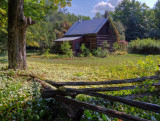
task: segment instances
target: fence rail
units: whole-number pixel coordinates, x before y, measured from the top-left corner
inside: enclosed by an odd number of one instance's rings
[[[47,80],[44,81],[52,85],[53,86],[84,86],[87,85],[85,86],[90,85],[105,85],[103,84],[107,85],[112,84],[116,84],[131,83],[142,82],[147,80],[148,79],[153,80],[151,79],[158,80],[160,79],[160,77],[158,76],[150,76],[148,77],[144,77],[131,79],[119,80],[105,81],[91,82],[55,82]]]
[[[77,95],[82,94],[90,96],[97,97],[104,99],[111,100],[109,101],[114,101],[122,103],[135,107],[146,110],[155,112],[156,113],[160,113],[160,105],[149,103],[133,100],[122,97],[115,96],[103,94],[97,92],[114,91],[125,90],[134,89],[138,87],[139,89],[146,88],[149,86],[156,86],[154,87],[160,86],[160,81],[159,83],[155,83],[151,85],[141,85],[133,86],[113,87],[109,87],[103,88],[105,87],[93,88],[85,88],[81,89],[73,88],[67,88],[64,86],[79,86],[98,85],[107,85],[118,84],[133,83],[142,82],[148,80],[160,80],[160,76],[155,75],[155,76],[144,77],[131,79],[119,80],[106,81],[94,82],[55,82],[47,80],[43,81],[39,79],[35,78],[33,79],[36,81],[40,83],[45,88],[42,94],[42,97],[45,98],[53,98],[59,102],[59,103],[67,105],[72,105],[70,106],[64,106],[67,108],[71,108],[72,106],[75,107],[71,109],[71,110],[75,110],[74,108],[82,108],[98,112],[103,113],[109,116],[119,118],[123,120],[123,119],[129,121],[149,121],[146,119],[144,119],[127,114],[125,114],[125,113],[113,110],[104,108],[96,105],[94,105],[76,100],[73,98],[76,98]],[[154,94],[159,94],[156,90],[156,93],[151,93]],[[69,96],[72,98],[68,98],[64,96]],[[56,89],[52,87],[56,87],[58,89]],[[78,112],[76,111],[71,111],[74,112]],[[79,120],[81,119],[77,119],[75,120]]]

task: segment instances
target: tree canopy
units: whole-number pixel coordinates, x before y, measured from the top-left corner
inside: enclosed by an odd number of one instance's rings
[[[44,51],[48,49],[46,48],[52,48],[54,45],[54,40],[63,36],[64,34],[70,27],[74,22],[78,21],[79,17],[82,20],[88,20],[91,18],[87,16],[85,16],[72,14],[68,12],[66,8],[63,6],[68,5],[68,6],[72,5],[70,3],[71,0],[63,0],[63,2],[58,0],[46,0],[38,2],[40,1],[38,0],[24,0],[24,14],[26,17],[30,17],[33,19],[32,20],[36,21],[36,24],[32,26],[28,27],[26,34],[27,36],[26,38],[27,46],[30,46],[39,47],[41,51],[42,50]],[[0,50],[4,51],[5,50],[7,49],[7,41],[8,35],[7,28],[8,24],[7,22],[8,2],[9,1],[5,0],[4,1],[0,3],[1,4],[0,9],[0,20],[1,18],[0,25],[0,35],[1,40],[0,43]]]

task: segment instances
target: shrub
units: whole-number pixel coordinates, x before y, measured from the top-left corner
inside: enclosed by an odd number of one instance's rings
[[[73,52],[71,48],[71,46],[68,41],[67,42],[63,42],[63,44],[61,44],[61,49],[63,53],[70,57],[73,57]]]
[[[103,57],[107,57],[107,56],[109,53],[110,52],[106,49],[102,49],[100,46],[98,49],[93,52],[95,56],[105,58]]]
[[[109,55],[109,50],[108,52],[107,48],[110,47],[110,43],[109,45],[106,40],[105,42],[104,40],[103,44],[103,48],[100,47],[96,48],[98,49],[93,51],[93,55],[95,55],[97,57],[101,57],[102,58],[107,57],[108,53]]]
[[[129,53],[142,54],[160,54],[160,42],[149,38],[147,39],[139,40],[141,39],[139,39],[131,41],[128,46],[128,51]]]
[[[113,48],[115,51],[119,49],[119,45],[118,42],[116,42],[113,44]]]
[[[152,59],[152,56],[148,56],[145,60],[138,60],[137,62],[137,66],[138,70],[141,70],[141,76],[145,76],[149,73],[153,72],[157,72],[159,68],[157,62],[156,61]]]
[[[108,42],[106,41],[103,42],[103,47],[106,48],[110,47],[110,44],[106,43]]]
[[[82,54],[81,52],[80,57],[88,57],[92,56],[92,54],[88,48],[86,48],[84,44],[82,44],[80,50],[81,48]]]
[[[46,55],[50,54],[50,49],[47,49],[45,53]]]

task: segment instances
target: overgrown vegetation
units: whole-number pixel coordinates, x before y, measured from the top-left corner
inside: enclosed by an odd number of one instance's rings
[[[61,43],[61,49],[64,54],[70,57],[73,57],[73,51],[72,51],[70,43],[67,41],[65,43],[64,41],[62,45]]]
[[[2,68],[0,72],[0,117],[2,121],[9,120],[7,119],[20,121],[23,120],[35,120],[39,121],[42,120],[46,120],[50,121],[54,119],[55,120],[70,120],[67,116],[65,111],[52,99],[43,100],[40,96],[40,92],[41,86],[30,78],[20,76],[21,74],[24,75],[32,74],[40,78],[49,80],[65,82],[63,81],[102,81],[119,79],[136,78],[136,77],[149,76],[153,75],[157,72],[160,61],[158,55],[154,56],[132,55],[109,55],[109,58],[84,58],[80,60],[79,58],[71,60],[65,59],[46,59],[32,58],[28,58],[28,70],[24,71],[19,71],[9,70],[5,71],[7,61],[6,57],[0,58],[0,68]],[[110,109],[114,109],[136,116],[149,119],[159,119],[159,115],[154,113],[125,105],[121,103],[116,102],[112,103],[107,100],[103,100],[98,98],[93,98],[80,95],[76,99],[95,104],[104,106]],[[114,119],[115,121],[119,119],[109,117],[103,114],[98,113],[87,110],[83,116],[82,120],[104,120],[102,121]],[[140,89],[136,88],[135,90],[118,91],[107,92],[107,94],[120,96],[139,93],[147,91],[154,91],[155,88]],[[151,102],[150,103],[160,104],[158,96],[150,96],[146,97],[137,99],[136,100]],[[140,84],[152,84],[153,80],[149,80],[144,83]],[[130,86],[133,84],[121,84],[119,85],[113,85],[116,86]],[[90,87],[95,87],[94,85]]]
[[[57,11],[52,11],[56,9],[51,7],[44,3],[47,1],[36,1],[24,0],[25,17],[31,16],[33,20],[37,20],[37,23],[27,29],[27,46],[29,47],[33,46],[38,47],[41,56],[34,55],[28,58],[28,69],[24,71],[16,70],[7,70],[7,61],[6,57],[0,57],[0,120],[5,121],[9,120],[24,121],[35,121],[70,120],[65,111],[54,99],[41,99],[41,91],[42,87],[31,78],[27,76],[21,76],[31,74],[43,79],[52,80],[57,82],[72,81],[101,81],[133,78],[145,76],[149,76],[160,73],[158,66],[160,63],[160,43],[158,39],[160,39],[160,21],[159,17],[160,13],[160,1],[158,0],[153,9],[150,9],[144,4],[134,0],[124,0],[116,7],[114,12],[110,12],[111,24],[115,23],[112,29],[114,30],[115,34],[120,35],[116,40],[124,40],[126,35],[126,40],[129,41],[133,40],[128,47],[129,53],[150,54],[158,54],[153,56],[139,55],[114,55],[116,54],[110,55],[107,49],[109,44],[104,43],[104,48],[99,48],[93,52],[92,52],[82,44],[80,57],[89,57],[87,58],[67,58],[74,56],[69,42],[63,43],[61,47],[64,55],[50,54],[55,52],[55,45],[54,40],[63,37],[66,32],[71,26],[75,22],[80,18],[82,20],[89,20],[90,17],[78,15],[78,16],[70,13],[65,9],[60,9]],[[83,101],[102,106],[103,107],[120,111],[136,116],[155,121],[160,121],[160,115],[155,113],[128,106],[124,104],[81,95],[76,99]],[[0,2],[0,55],[6,55],[8,34],[7,29],[7,21],[8,1],[4,0]],[[109,121],[113,120],[117,121],[118,119],[110,117],[106,115],[92,111],[86,110],[81,120],[109,120]],[[151,92],[156,90],[156,88],[149,86],[149,87],[141,89],[118,91],[106,92],[106,94],[120,96],[140,93],[148,91]],[[160,105],[159,95],[153,95],[137,98],[135,100],[143,101]],[[116,51],[115,53],[121,54],[125,54],[127,51],[122,51],[117,42],[113,46]],[[158,81],[148,80],[141,84],[146,84],[150,85],[153,83],[158,83]],[[135,84],[121,84],[113,86],[131,86]],[[97,13],[95,18],[101,18],[102,16]],[[55,2],[59,2],[59,0],[51,3],[53,7]],[[149,39],[143,39],[150,37],[157,40]],[[92,55],[94,55],[101,58],[92,57]],[[135,40],[137,37],[141,39]],[[62,4],[66,4],[63,1]],[[94,85],[89,87],[95,87]],[[31,58],[36,57],[38,58]]]
[[[92,55],[92,54],[88,48],[87,49],[83,43],[80,48],[81,52],[80,57],[91,57]]]
[[[158,40],[154,40],[149,38],[150,39],[142,39],[142,40],[140,39],[134,40],[130,42],[128,46],[128,50],[130,53],[143,54],[160,54],[160,42]]]
[[[27,78],[22,78],[16,74],[20,73],[18,71],[8,70],[7,72],[1,71],[0,72],[0,83],[1,81],[0,88],[0,117],[1,121],[11,120],[22,121],[40,121],[44,120],[48,121],[55,120],[60,120],[65,114],[58,104],[57,102],[56,102],[52,99],[42,99],[41,96],[40,92],[41,86],[37,83],[30,79],[27,82]],[[51,105],[54,108],[50,108]],[[60,117],[56,116],[59,115]]]
[[[107,57],[107,56],[109,53],[110,52],[106,49],[102,49],[101,47],[97,47],[99,48],[93,52],[96,57],[101,57],[102,58]]]

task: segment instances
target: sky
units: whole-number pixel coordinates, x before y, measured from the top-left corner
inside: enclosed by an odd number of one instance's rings
[[[90,16],[91,18],[95,16],[96,12],[104,13],[104,10],[107,10],[105,9],[109,10],[114,11],[114,8],[123,0],[72,0],[71,4],[73,5],[71,7],[67,7],[68,11],[71,13],[73,13],[77,15],[80,14],[78,15]],[[146,3],[148,7],[149,6],[150,8],[154,8],[153,7],[157,1],[158,0],[136,0],[142,3]]]

